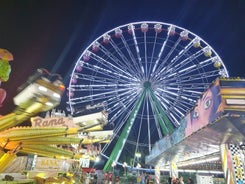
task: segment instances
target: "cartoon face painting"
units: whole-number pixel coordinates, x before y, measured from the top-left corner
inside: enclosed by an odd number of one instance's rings
[[[187,115],[187,119],[186,136],[187,136],[201,128],[205,126],[209,123],[213,121],[216,116],[217,118],[217,116],[219,112],[219,106],[221,102],[221,99],[219,93],[219,85],[214,85],[208,89],[201,97],[198,101],[197,100],[196,107]]]
[[[202,98],[198,100],[197,105],[194,109],[190,114],[191,123],[194,125],[199,126],[208,124],[209,120],[209,116],[211,112],[213,104],[213,102],[211,90],[208,90],[203,96]]]

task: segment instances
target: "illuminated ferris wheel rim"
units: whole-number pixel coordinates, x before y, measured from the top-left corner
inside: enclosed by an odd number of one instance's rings
[[[125,124],[130,123],[127,131],[130,132],[138,131],[134,138],[130,133],[127,133],[122,142],[136,146],[136,152],[140,146],[145,147],[150,147],[153,143],[153,137],[158,134],[158,139],[172,131],[171,126],[178,127],[181,119],[194,105],[196,101],[201,94],[215,78],[221,76],[228,77],[228,73],[223,62],[213,48],[198,36],[186,29],[172,24],[150,21],[144,21],[140,22],[135,22],[119,26],[106,32],[93,41],[82,53],[76,63],[72,72],[68,90],[69,105],[72,113],[77,113],[76,107],[85,106],[88,104],[106,103],[108,107],[106,109],[110,114],[109,123],[116,123],[114,139],[120,139],[119,135]]]
[[[212,47],[205,41],[200,37],[194,33],[182,27],[169,23],[162,22],[156,21],[142,21],[138,22],[133,22],[119,26],[108,31],[96,38],[95,41],[90,44],[82,53],[78,59],[72,72],[71,77],[69,84],[68,90],[70,91],[70,87],[72,84],[72,75],[73,77],[75,72],[76,74],[76,66],[83,60],[83,56],[87,54],[90,49],[96,44],[101,44],[97,41],[107,36],[114,32],[118,31],[125,27],[128,27],[128,29],[135,29],[135,25],[143,25],[154,24],[156,27],[156,25],[167,26],[167,28],[172,28],[176,29],[176,28],[181,30],[186,31],[187,34],[191,34],[192,35],[200,41],[200,40],[213,52],[216,57],[217,61],[218,59],[223,68],[223,74],[221,74],[221,76],[228,77],[229,75],[227,70],[223,62],[220,57]],[[69,95],[68,94],[68,98],[70,109],[72,109],[72,101]],[[144,80],[143,83],[145,82],[149,82],[148,80]],[[142,86],[142,81],[140,86],[142,87],[144,84]],[[161,30],[161,31],[165,29],[160,28]],[[140,28],[139,26],[138,30]]]
[[[156,21],[141,21],[139,22],[132,22],[127,24],[121,25],[112,29],[97,37],[94,42],[93,42],[86,48],[84,50],[77,61],[76,64],[76,66],[78,62],[81,61],[82,57],[85,55],[87,50],[93,46],[96,42],[98,40],[104,36],[105,35],[110,35],[108,34],[114,31],[114,30],[118,30],[124,27],[133,26],[131,25],[140,24],[152,24],[159,25],[157,24],[164,25],[171,27],[177,28],[181,30],[185,30],[193,35],[197,38],[201,39],[204,44],[209,46],[211,50],[215,53],[215,55],[219,57],[220,61],[221,61],[224,68],[225,72],[228,78],[228,75],[229,77],[228,71],[225,66],[219,55],[216,52],[207,42],[200,37],[194,33],[180,26],[178,26],[174,24],[162,22]],[[75,71],[75,68],[74,66],[72,73],[76,72]],[[71,84],[71,80],[69,84],[70,86]]]

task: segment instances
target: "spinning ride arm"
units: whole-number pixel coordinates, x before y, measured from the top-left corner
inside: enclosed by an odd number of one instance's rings
[[[4,171],[9,164],[13,162],[12,161],[16,158],[16,153],[11,151],[9,151],[6,153],[1,154],[0,159],[0,173]]]
[[[64,90],[64,86],[60,79],[56,77],[56,80],[50,81],[46,76],[50,77],[55,75],[50,75],[46,70],[42,70],[38,70],[39,75],[31,80],[28,81],[20,93],[14,98],[14,102],[17,107],[13,112],[0,118],[0,130],[1,132],[17,125],[23,122],[33,116],[41,112],[50,110],[59,104],[61,99],[61,96]],[[4,153],[0,155],[0,173],[16,158],[16,154],[19,150],[20,144],[16,144],[10,151],[6,152],[1,152]],[[0,145],[3,149],[6,144],[7,145],[8,141],[6,141],[5,145]],[[45,76],[43,72],[40,71],[45,71]],[[3,144],[2,140],[1,144]]]
[[[17,125],[41,112],[47,111],[52,109],[59,105],[64,88],[63,84],[60,80],[61,78],[57,75],[51,75],[45,70],[38,70],[37,73],[30,77],[26,83],[19,87],[19,94],[14,98],[14,102],[17,107],[13,112],[0,118],[0,130],[1,134],[0,139],[0,173],[11,163],[16,156],[17,152],[32,154],[54,158],[73,158],[78,159],[82,157],[82,153],[72,150],[63,148],[62,145],[81,144],[87,144],[100,143],[109,141],[109,136],[105,136],[113,133],[109,132],[105,132],[98,135],[91,131],[101,130],[103,125],[99,123],[83,127],[14,127]],[[89,136],[93,136],[92,140],[85,137],[76,137],[81,132],[87,132]]]
[[[47,111],[59,105],[64,89],[64,84],[60,81],[60,77],[55,80],[51,81],[48,77],[53,75],[46,73],[48,72],[42,73],[39,72],[39,75],[32,80],[27,81],[27,84],[21,85],[25,87],[15,98],[14,96],[14,102],[17,107],[14,112],[0,118],[0,131],[2,131],[19,124],[23,122],[33,116],[41,112]]]

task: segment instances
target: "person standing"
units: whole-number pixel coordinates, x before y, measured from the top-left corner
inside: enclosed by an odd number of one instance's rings
[[[143,172],[141,175],[141,179],[140,183],[143,184],[145,184],[145,174]]]
[[[111,171],[109,174],[109,184],[112,184],[113,182],[113,173]]]
[[[140,174],[138,172],[137,177],[137,184],[140,184],[141,180]]]
[[[193,180],[190,178],[188,178],[187,184],[194,184]]]
[[[179,179],[180,183],[180,184],[184,184],[183,177],[181,175]]]
[[[116,175],[115,184],[120,184],[120,178],[121,177],[117,176]]]

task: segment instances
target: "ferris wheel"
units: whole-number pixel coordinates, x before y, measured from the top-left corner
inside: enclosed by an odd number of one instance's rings
[[[208,43],[198,36],[190,31],[181,27],[171,24],[160,22],[146,21],[122,25],[106,32],[93,41],[82,53],[76,63],[72,72],[68,89],[68,104],[72,114],[76,113],[83,107],[90,105],[103,104],[108,114],[108,118],[109,124],[114,124],[114,135],[112,141],[103,147],[102,154],[106,155],[108,160],[105,168],[111,167],[112,162],[117,162],[121,163],[131,157],[134,165],[137,158],[136,153],[147,155],[156,141],[173,132],[175,128],[180,125],[180,121],[195,104],[197,100],[207,87],[219,76],[228,77],[228,73],[226,68],[220,57]]]

